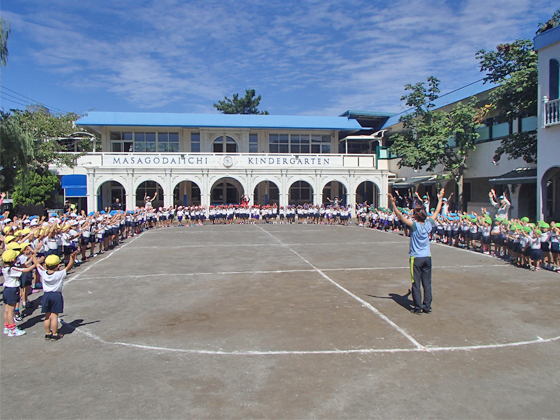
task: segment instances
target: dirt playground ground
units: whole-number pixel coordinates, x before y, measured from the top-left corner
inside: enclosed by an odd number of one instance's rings
[[[233,225],[156,229],[127,240],[115,250],[72,270],[64,287],[63,340],[46,343],[40,310],[41,293],[32,295],[33,306],[21,326],[28,334],[15,338],[1,337],[1,418],[65,419],[292,418],[558,418],[560,413],[560,274],[543,271],[536,273],[514,267],[484,255],[432,244],[434,301],[432,314],[414,315],[408,311],[411,304],[407,238],[363,228],[308,225]]]

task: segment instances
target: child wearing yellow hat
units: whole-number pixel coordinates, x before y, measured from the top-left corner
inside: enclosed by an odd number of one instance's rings
[[[3,252],[2,257],[5,266],[2,270],[4,281],[3,301],[4,303],[4,334],[10,337],[17,337],[25,334],[26,332],[17,328],[15,323],[14,316],[16,304],[19,304],[20,298],[20,279],[23,273],[27,273],[32,271],[35,267],[19,268],[15,267],[16,261],[19,254],[19,250],[11,249]]]
[[[64,302],[62,294],[63,281],[69,271],[73,265],[78,251],[76,250],[70,256],[69,262],[63,270],[59,270],[61,263],[60,258],[56,255],[49,255],[44,262],[44,266],[40,265],[36,259],[36,266],[41,277],[43,286],[42,311],[45,315],[44,325],[46,333],[45,340],[55,341],[60,339],[64,336],[58,332],[58,315],[63,312],[64,306]]]

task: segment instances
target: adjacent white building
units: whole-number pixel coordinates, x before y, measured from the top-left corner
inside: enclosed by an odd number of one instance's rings
[[[539,218],[547,220],[560,220],[560,91],[559,87],[560,83],[559,69],[560,57],[560,25],[538,35],[534,40],[534,47],[538,54],[539,99],[538,160],[537,177],[538,181],[537,210]]]

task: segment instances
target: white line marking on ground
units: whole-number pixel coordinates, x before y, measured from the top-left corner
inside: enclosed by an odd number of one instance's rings
[[[271,270],[249,271],[207,272],[185,273],[165,273],[151,274],[133,275],[111,276],[111,280],[116,279],[135,279],[166,276],[171,277],[188,277],[213,275],[217,276],[238,275],[267,274],[284,274],[312,272],[317,272],[317,269],[295,269],[293,270]],[[359,267],[337,268],[318,268],[318,270],[325,271],[356,271],[379,270],[393,270],[404,269],[409,270],[410,266],[391,266],[387,267]],[[436,268],[473,268],[496,267],[501,267],[505,264],[493,264],[491,265],[485,264],[483,265],[461,265],[457,266],[453,265],[445,266],[439,266]],[[92,276],[90,277],[82,277],[81,280],[107,279],[107,276]]]
[[[231,242],[233,243],[211,244],[206,245],[202,244],[184,245],[173,246],[172,249],[193,248],[208,248],[231,247],[258,247],[267,246],[280,247],[288,245],[289,246],[299,246],[322,245],[325,243],[321,242],[312,243],[314,242],[284,244],[266,243],[249,243]],[[345,243],[337,242],[337,246],[344,245],[372,245],[371,241],[367,242],[347,242]],[[169,246],[140,246],[134,248],[135,250],[140,249],[169,249]],[[401,241],[395,242],[388,241],[390,242],[383,242],[383,245],[388,244],[406,244]]]
[[[134,348],[145,350],[206,355],[243,356],[263,356],[286,355],[314,355],[337,354],[360,354],[383,353],[422,352],[430,353],[435,352],[467,351],[525,346],[526,345],[550,343],[560,340],[560,336],[547,339],[543,339],[540,337],[536,340],[497,344],[456,347],[422,347],[399,349],[356,349],[342,350],[338,349],[328,350],[300,350],[254,351],[236,351],[181,349],[120,342],[112,342],[104,340],[96,335],[78,328],[74,328],[62,320],[63,325],[68,326],[79,333],[91,339],[107,345],[111,345]]]
[[[79,278],[82,274],[86,273],[90,269],[99,263],[109,258],[117,252],[124,248],[135,241],[137,239],[142,235],[137,235],[137,236],[132,239],[132,240],[112,251],[108,253],[108,255],[102,258],[98,259],[93,263],[92,264],[87,266],[83,271],[81,271],[71,278],[64,283],[65,285]]]
[[[388,323],[412,343],[416,348],[420,349],[424,348],[415,339],[402,328],[392,321],[369,303],[360,298],[334,281],[328,276],[306,259],[298,253],[289,247],[290,246],[285,245],[287,249],[291,251],[310,266],[316,270],[319,274],[331,283],[359,302],[364,306]],[[277,238],[258,225],[255,225],[260,229],[281,243],[283,242]]]

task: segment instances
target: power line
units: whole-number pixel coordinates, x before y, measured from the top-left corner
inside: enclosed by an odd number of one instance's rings
[[[4,86],[1,88],[4,89],[30,101],[36,102],[35,103],[43,106],[46,108],[65,113],[67,113],[67,111],[54,107],[53,107],[29,97],[21,94],[11,89]]]
[[[484,80],[484,78],[482,78],[470,83],[451,91],[444,94],[438,97],[437,99],[444,97],[460,90]],[[407,113],[414,108],[410,108],[394,115],[395,116]]]
[[[14,103],[21,106],[26,106],[29,104],[23,102],[6,97],[2,97],[3,100],[5,101]]]

